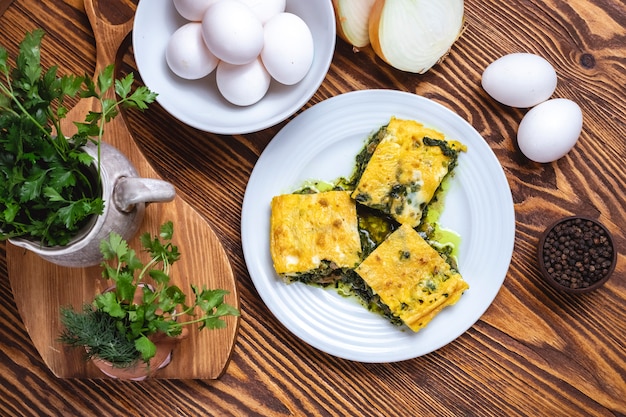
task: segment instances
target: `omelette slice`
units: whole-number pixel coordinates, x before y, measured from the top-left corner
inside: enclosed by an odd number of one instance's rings
[[[466,147],[458,141],[447,140],[443,134],[416,121],[399,119],[392,117],[388,125],[380,130],[376,138],[380,140],[367,161],[351,196],[359,203],[390,215],[399,223],[417,227],[421,220],[424,208],[430,202],[445,176],[455,167],[459,151],[466,151]]]
[[[356,204],[350,197],[350,191],[328,191],[311,194],[288,194],[276,196],[271,201],[270,236],[270,250],[275,270],[281,276],[302,282],[322,284],[337,278],[332,278],[333,273],[343,268],[354,268],[360,260],[361,244],[357,221]]]
[[[380,298],[382,302],[412,330],[416,332],[426,326],[443,308],[455,304],[469,286],[459,273],[451,268],[449,264],[410,226],[406,224],[396,230],[367,257],[355,270],[358,274]]]

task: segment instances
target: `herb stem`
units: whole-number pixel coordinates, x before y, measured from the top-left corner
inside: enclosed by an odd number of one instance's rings
[[[22,113],[25,116],[37,126],[44,134],[47,138],[52,139],[52,135],[24,108],[22,104],[18,99],[13,93],[12,91],[8,91],[8,96],[16,105]],[[10,109],[6,109],[13,112],[14,114],[19,115],[18,113]],[[4,87],[3,90],[7,91]]]

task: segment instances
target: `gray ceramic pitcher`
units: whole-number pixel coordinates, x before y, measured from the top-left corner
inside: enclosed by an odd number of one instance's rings
[[[102,216],[94,216],[93,221],[82,230],[68,245],[47,247],[35,242],[21,238],[8,239],[11,243],[36,253],[43,258],[58,265],[72,267],[85,267],[99,264],[103,260],[100,251],[100,241],[107,238],[111,232],[116,232],[127,240],[131,239],[137,232],[142,223],[145,211],[145,204],[153,202],[164,202],[173,200],[175,196],[175,188],[169,183],[158,179],[140,178],[137,172],[129,160],[117,149],[105,143],[101,143],[100,155],[101,183],[103,191],[104,209]],[[84,147],[92,157],[97,158],[97,147],[93,143]]]

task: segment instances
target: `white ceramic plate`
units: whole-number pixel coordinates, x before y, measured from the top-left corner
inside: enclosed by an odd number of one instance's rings
[[[245,259],[253,282],[261,297],[272,312],[292,333],[316,348],[342,358],[364,362],[393,362],[421,356],[439,348],[456,339],[479,319],[496,296],[508,271],[514,243],[515,221],[511,192],[501,166],[489,146],[473,127],[453,112],[434,102],[414,94],[384,90],[366,90],[339,95],[307,109],[284,127],[269,144],[260,157],[251,175],[244,197],[242,216],[242,240]],[[446,308],[424,329],[417,333],[391,325],[383,318],[368,311],[354,300],[337,295],[334,290],[316,288],[298,283],[287,285],[274,272],[269,249],[270,202],[273,196],[291,192],[310,179],[334,180],[341,176],[350,176],[356,155],[370,134],[389,121],[391,116],[417,120],[467,144],[468,152],[461,154],[439,223],[461,234],[458,268],[470,286],[456,305]]]
[[[230,104],[219,94],[215,81],[215,72],[201,80],[183,80],[170,71],[165,60],[165,49],[171,35],[187,21],[178,14],[172,0],[140,0],[136,12],[132,37],[135,58],[139,73],[145,85],[159,94],[157,100],[162,107],[173,116],[184,123],[200,130],[220,134],[242,134],[254,132],[276,125],[289,117],[303,107],[318,89],[325,77],[331,62],[336,42],[336,29],[332,4],[329,0],[286,0],[286,11],[300,16],[307,24],[312,32],[314,43],[314,58],[311,69],[302,81],[292,86],[285,86],[273,81],[266,96],[254,105],[243,107]]]

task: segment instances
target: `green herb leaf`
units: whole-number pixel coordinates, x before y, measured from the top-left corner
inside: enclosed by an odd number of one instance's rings
[[[24,84],[25,86],[30,85],[34,85],[40,77],[42,72],[42,69],[40,65],[40,45],[45,32],[40,29],[36,29],[31,33],[27,33],[20,45],[20,53],[17,59],[17,71],[21,75],[28,84]]]
[[[64,202],[66,201],[56,189],[52,187],[46,187],[44,190],[44,195],[52,202]]]
[[[186,295],[178,286],[172,285],[165,289],[164,293],[169,301],[173,304],[178,305],[184,305],[186,299]],[[163,308],[164,310],[169,311],[169,309]]]
[[[99,97],[94,81],[90,78],[89,77],[85,77],[83,84],[84,89],[80,92],[80,97],[83,98]]]
[[[130,330],[132,336],[137,337],[143,334],[143,330],[145,322],[145,305],[137,305],[135,309],[128,312],[128,315],[130,323]]]
[[[238,316],[240,315],[239,310],[229,304],[225,303],[219,305],[216,310],[216,315],[221,316],[219,317],[230,316]]]
[[[41,192],[42,185],[45,179],[44,175],[39,177],[35,177],[34,179],[25,181],[22,186],[20,190],[20,202],[25,202],[33,200],[39,196]]]
[[[151,91],[145,86],[141,86],[136,89],[128,99],[124,102],[127,108],[135,108],[140,110],[144,110],[148,108],[148,104],[152,103],[156,100],[157,94]]]
[[[210,290],[204,289],[200,292],[197,287],[193,286],[193,290],[199,300],[199,307],[204,311],[208,313],[212,312],[212,310],[224,302],[224,296],[228,294],[228,291],[219,289],[215,290]]]
[[[0,71],[4,74],[8,75],[9,71],[7,64],[8,56],[8,52],[5,48],[0,46]]]
[[[159,235],[160,239],[167,241],[171,240],[173,237],[174,230],[173,221],[169,221],[161,225]]]
[[[153,357],[155,356],[156,352],[156,345],[145,336],[142,336],[135,340],[135,347],[141,354],[142,359],[147,362]]]
[[[152,270],[150,271],[149,272],[149,276],[158,284],[167,284],[169,281],[169,277],[165,272],[158,270]]]
[[[126,317],[126,313],[120,304],[117,298],[116,292],[111,291],[109,292],[105,292],[97,296],[95,300],[95,304],[98,309],[108,313],[111,317],[122,318]]]
[[[16,216],[19,211],[19,205],[11,203],[7,203],[9,204],[6,204],[5,209],[3,213],[4,218],[7,219],[8,222],[12,222],[13,220]]]
[[[123,98],[127,97],[130,93],[134,79],[132,72],[125,77],[121,79],[115,81],[115,91],[117,95]]]
[[[177,323],[173,322],[162,323],[167,325],[167,327],[158,330],[164,332],[167,336],[171,337],[175,337],[180,335],[182,334],[183,326]]]
[[[106,66],[104,70],[99,74],[97,78],[98,84],[98,88],[100,93],[104,93],[110,89],[114,82],[114,64],[109,64],[111,65]]]
[[[125,257],[129,250],[127,243],[119,233],[111,232],[108,240],[102,240],[100,243],[100,250],[105,260],[109,260],[116,257],[121,258]]]
[[[106,116],[104,116],[106,122],[108,122],[119,114],[117,107],[118,103],[115,99],[101,99],[102,110],[102,114]]]
[[[137,286],[135,285],[134,280],[132,273],[124,269],[122,269],[117,275],[113,277],[115,282],[116,288],[116,292],[121,300],[130,303],[134,300],[135,295]]]
[[[226,323],[219,317],[207,317],[202,321],[200,329],[206,328],[211,329],[219,329],[224,328],[226,327]]]

